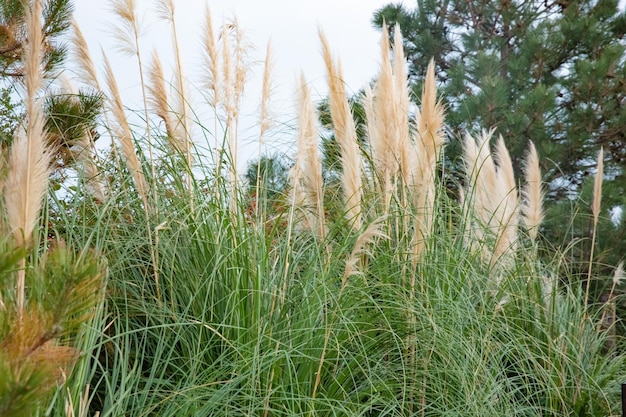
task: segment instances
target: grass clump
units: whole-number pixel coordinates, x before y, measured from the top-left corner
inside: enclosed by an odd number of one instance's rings
[[[331,95],[330,110],[341,154],[340,193],[331,195],[332,186],[323,174],[317,141],[317,118],[304,77],[299,85],[297,154],[290,175],[290,189],[274,200],[264,198],[264,182],[249,185],[257,197],[253,209],[235,168],[239,100],[244,92],[244,39],[237,25],[227,24],[215,34],[209,13],[204,37],[211,78],[209,104],[214,110],[214,128],[195,120],[177,59],[175,105],[170,107],[162,66],[155,55],[146,88],[145,127],[134,132],[118,92],[113,72],[107,65],[108,100],[102,126],[120,146],[92,165],[98,168],[101,191],[96,192],[87,177],[60,201],[52,198],[34,224],[48,224],[66,243],[47,244],[38,231],[29,246],[7,231],[0,255],[4,310],[0,324],[0,372],[7,376],[0,386],[0,405],[7,415],[110,416],[264,416],[507,416],[616,415],[625,357],[614,343],[606,315],[588,308],[584,288],[559,284],[567,265],[541,263],[538,258],[538,232],[543,215],[541,180],[537,154],[531,143],[526,163],[524,185],[519,193],[503,137],[491,149],[490,133],[464,140],[466,177],[461,201],[445,192],[439,173],[445,143],[443,109],[436,96],[433,67],[429,65],[420,109],[410,104],[401,50],[388,55],[389,41],[383,36],[380,77],[366,94],[367,139],[359,143],[338,64],[332,58],[329,42],[321,36]],[[101,91],[83,40],[75,36],[91,87]],[[160,2],[163,18],[174,23],[173,2]],[[20,305],[16,268],[29,286]],[[132,24],[132,2],[117,2],[119,9]],[[27,415],[6,407],[27,402],[36,410]],[[261,119],[261,136],[269,134],[266,108]],[[25,386],[46,387],[44,391],[19,391]],[[138,33],[130,33],[137,56]],[[100,297],[106,271],[106,298]],[[396,29],[394,45],[403,45]],[[164,132],[152,122],[164,120]]]

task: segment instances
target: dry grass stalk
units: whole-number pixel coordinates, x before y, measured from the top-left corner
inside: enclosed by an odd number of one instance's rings
[[[101,90],[98,80],[96,69],[91,57],[87,43],[78,25],[74,19],[72,22],[72,43],[74,46],[74,50],[78,63],[79,76],[84,80],[86,84],[99,91]]]
[[[497,143],[495,153],[495,162],[489,150],[489,144],[493,131],[488,131],[475,139],[467,134],[464,143],[464,156],[468,181],[467,191],[463,197],[464,207],[468,216],[468,238],[471,242],[469,246],[473,250],[480,250],[484,259],[493,267],[499,262],[503,266],[508,267],[513,265],[513,251],[516,245],[517,237],[517,227],[519,220],[519,202],[510,157],[501,136]]]
[[[265,56],[262,89],[262,94],[260,112],[259,157],[260,157],[261,147],[263,146],[265,135],[271,126],[269,114],[270,101],[272,88],[272,74],[274,65],[272,59],[272,52],[271,43],[268,42]]]
[[[234,207],[234,202],[237,177],[236,156],[235,150],[236,138],[234,130],[234,96],[235,98],[232,64],[232,52],[230,44],[230,34],[228,30],[229,26],[224,24],[221,31],[222,51],[222,72],[223,76],[222,83],[223,95],[224,99],[223,104],[226,114],[226,122],[227,150],[225,150],[229,156],[230,162],[230,181],[232,193],[232,201]],[[219,160],[223,158],[220,155]]]
[[[269,116],[269,105],[272,87],[272,76],[273,68],[271,44],[269,41],[266,48],[262,88],[262,94],[259,125],[260,123],[260,128],[258,150],[257,158],[261,162],[265,136],[271,125],[271,122]],[[257,166],[257,174],[255,187],[257,195],[259,196],[261,176],[261,166],[260,162]],[[259,204],[255,204],[255,217],[259,219]]]
[[[401,129],[408,129],[408,122],[400,126],[402,119],[400,115],[405,109],[398,108],[399,101],[397,96],[396,85],[389,53],[390,48],[387,28],[383,28],[380,46],[382,59],[380,70],[371,101],[372,109],[372,119],[368,121],[368,131],[371,135],[370,142],[376,170],[380,178],[385,212],[388,212],[392,196],[395,192],[397,176],[400,170],[398,145]]]
[[[597,160],[597,170],[596,175],[594,181],[593,198],[592,205],[592,210],[594,229],[597,227],[601,205],[602,186],[603,178],[603,148],[601,148],[598,155]]]
[[[443,104],[437,99],[434,63],[432,59],[427,68],[421,103],[421,111],[416,108],[415,122],[417,126],[417,135],[412,139],[413,150],[407,182],[409,189],[413,196],[413,202],[417,211],[414,226],[414,238],[413,247],[414,263],[418,259],[423,251],[425,239],[432,233],[434,214],[435,192],[435,173],[437,160],[445,142],[443,130],[444,112]]]
[[[324,60],[326,65],[329,90],[329,100],[331,116],[335,131],[336,139],[340,148],[343,171],[342,179],[344,199],[347,216],[354,230],[359,230],[362,224],[361,213],[362,185],[362,162],[354,122],[347,99],[340,63],[334,64],[328,42],[321,30],[319,34],[322,44]]]
[[[9,168],[5,184],[4,197],[8,224],[19,247],[30,243],[40,210],[47,191],[49,170],[51,156],[46,146],[43,109],[37,95],[43,83],[41,63],[43,35],[41,25],[42,5],[40,0],[35,0],[31,9],[27,8],[25,20],[27,25],[28,41],[25,47],[24,64],[26,94],[25,99],[26,125],[18,135],[10,151],[8,164]],[[17,278],[17,305],[20,316],[24,308],[25,298],[25,260],[22,260]]]
[[[87,188],[97,202],[103,202],[106,200],[106,196],[103,185],[99,179],[101,176],[95,161],[95,153],[93,145],[94,140],[90,131],[85,130],[78,143],[79,148],[75,156],[76,159],[79,163],[86,181]]]
[[[626,273],[624,269],[624,263],[622,260],[615,269],[612,279],[612,284],[611,289],[609,293],[608,299],[613,300],[614,293],[616,288],[623,282],[626,277]]]
[[[155,113],[164,123],[169,143],[172,149],[176,153],[180,153],[184,152],[184,147],[179,138],[172,115],[170,106],[168,100],[166,85],[162,65],[157,52],[154,50],[152,64],[149,70],[148,96],[151,107]]]
[[[498,168],[498,195],[502,197],[502,202],[498,207],[501,214],[499,218],[499,226],[492,259],[492,266],[506,253],[511,253],[515,250],[517,242],[517,234],[519,222],[519,200],[514,175],[512,162],[508,151],[504,143],[502,136],[500,136],[496,144],[495,155]]]
[[[182,142],[183,146],[181,149],[184,153],[188,167],[191,167],[192,162],[191,147],[191,135],[189,119],[189,104],[187,90],[183,72],[181,56],[177,33],[177,28],[175,18],[175,8],[173,0],[158,0],[157,5],[160,17],[170,23],[172,30],[173,46],[175,54],[176,66],[175,77],[176,81],[177,93],[175,96],[175,100],[178,117],[177,122],[178,139]],[[191,189],[191,177],[187,176],[187,182],[188,189]]]
[[[543,205],[544,193],[542,187],[542,182],[541,173],[539,165],[539,158],[534,144],[530,141],[529,146],[529,150],[524,163],[525,185],[522,191],[524,203],[522,207],[522,217],[526,228],[532,241],[536,240],[537,234],[544,217]]]
[[[600,331],[606,332],[606,337],[604,347],[606,351],[613,351],[616,344],[616,326],[615,326],[617,318],[616,309],[615,290],[622,282],[625,276],[623,261],[619,263],[614,272],[611,289],[609,293],[604,293],[600,296],[600,300],[603,304],[602,309],[602,315],[597,329]]]
[[[409,184],[410,171],[412,164],[411,160],[412,150],[409,132],[409,125],[410,95],[408,85],[408,75],[406,67],[406,60],[403,47],[403,41],[399,24],[396,24],[394,32],[393,53],[393,70],[395,87],[397,104],[397,112],[398,138],[397,143],[399,155],[400,172],[403,183],[405,186]],[[443,115],[441,119],[443,122]]]
[[[323,187],[322,166],[318,146],[317,122],[318,118],[312,102],[310,90],[303,76],[301,76],[299,89],[298,112],[298,119],[299,127],[296,160],[291,174],[292,178],[292,189],[294,193],[294,201],[298,210],[304,213],[302,221],[321,239],[326,237],[326,229],[323,202]]]
[[[234,61],[233,76],[234,86],[232,99],[233,101],[228,114],[232,113],[232,124],[229,130],[229,150],[231,154],[231,170],[233,190],[236,190],[237,178],[238,149],[239,145],[238,136],[238,132],[239,118],[242,98],[244,94],[245,86],[247,79],[249,63],[247,59],[249,51],[252,47],[245,37],[243,32],[236,18],[228,25],[234,36]],[[236,205],[234,200],[232,204]]]
[[[215,34],[210,9],[207,3],[205,11],[205,20],[203,42],[203,51],[205,63],[205,67],[207,68],[207,88],[212,94],[210,105],[211,104],[216,110],[221,101],[220,85],[221,79],[219,67],[220,62],[219,60],[220,52],[215,38]]]
[[[65,401],[65,417],[89,417],[90,394],[89,393],[91,385],[87,384],[84,392],[80,395],[78,404],[77,405],[78,409],[78,413],[75,412],[75,407],[72,398],[71,392],[68,386],[67,388],[67,395]],[[100,412],[96,412],[93,417],[100,417]]]
[[[602,186],[604,171],[604,164],[603,149],[601,146],[597,159],[597,169],[594,182],[592,206],[593,226],[590,255],[588,263],[588,274],[586,282],[585,299],[585,306],[588,302],[591,278],[595,245],[597,228],[601,206]]]
[[[223,101],[220,86],[221,86],[220,63],[220,51],[216,39],[210,8],[207,3],[205,11],[205,20],[202,39],[203,49],[203,58],[206,70],[206,88],[209,93],[208,103],[214,110],[214,137],[215,141],[214,146],[214,161],[216,172],[217,177],[221,168],[221,159],[223,154],[221,150],[221,141],[217,134],[218,130],[218,119],[217,110]],[[219,187],[216,187],[217,197],[219,200]]]
[[[145,135],[148,146],[148,152],[152,178],[156,181],[156,170],[153,143],[152,143],[148,101],[146,84],[144,76],[144,68],[139,46],[140,30],[136,12],[134,0],[113,0],[113,10],[123,25],[116,28],[115,34],[120,43],[120,49],[132,56],[136,56],[141,87],[144,111],[145,129]],[[153,196],[156,202],[157,198],[155,186]],[[159,206],[154,206],[157,211]]]
[[[367,246],[372,243],[375,239],[380,238],[384,239],[388,238],[382,230],[383,221],[385,220],[386,216],[381,216],[369,225],[359,236],[356,241],[352,251],[346,263],[342,283],[340,290],[340,296],[347,285],[347,280],[352,276],[360,273],[358,266],[359,261],[363,255],[368,255]]]
[[[239,115],[241,103],[241,100],[243,96],[248,73],[248,64],[247,60],[248,54],[252,46],[245,37],[243,31],[239,25],[238,21],[235,19],[232,24],[235,35],[235,58],[234,77],[235,81],[234,98],[234,109],[233,107],[235,121],[237,124]]]
[[[139,27],[135,11],[135,4],[134,0],[113,0],[112,5],[112,11],[119,19],[121,25],[114,28],[114,36],[120,41],[117,47],[123,53],[133,56],[139,54],[138,43]]]
[[[132,132],[125,113],[118,86],[108,59],[104,55],[105,73],[106,81],[111,94],[108,101],[110,110],[116,122],[113,128],[113,132],[120,143],[127,167],[131,174],[138,192],[143,202],[145,211],[149,212],[148,197],[148,186],[138,158],[135,149],[132,137]]]
[[[76,22],[72,21],[73,35],[72,42],[74,46],[74,50],[79,66],[79,73],[82,77],[83,81],[89,86],[94,89],[99,93],[103,92],[99,82],[96,69],[94,64],[86,41]],[[112,142],[111,147],[111,153],[121,172],[120,159],[116,148]],[[105,113],[106,124],[110,125],[108,118],[108,114]]]

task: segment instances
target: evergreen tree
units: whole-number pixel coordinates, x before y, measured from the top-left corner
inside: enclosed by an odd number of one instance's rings
[[[8,148],[11,144],[23,116],[18,87],[23,81],[23,55],[26,38],[25,20],[26,8],[31,6],[32,1],[22,0],[0,0],[0,147]],[[83,136],[85,131],[94,131],[95,121],[100,111],[102,101],[99,95],[88,91],[82,91],[77,94],[70,94],[50,88],[45,99],[45,110],[47,114],[46,129],[48,133],[49,145],[55,154],[55,168],[64,168],[73,164],[73,156],[71,150]],[[63,39],[70,27],[74,7],[70,0],[44,0],[42,20],[43,44],[42,71],[48,80],[53,81],[59,74],[67,54],[67,49]],[[93,133],[92,138],[98,136]]]
[[[552,201],[550,218],[543,233],[551,242],[566,245],[573,239],[589,237],[590,218],[576,218],[569,228],[571,199],[579,195],[590,196],[585,178],[593,176],[597,151],[603,146],[605,153],[605,188],[603,208],[605,236],[599,238],[596,261],[613,265],[626,254],[624,217],[615,225],[609,218],[609,209],[626,208],[626,182],[623,177],[626,164],[626,13],[618,8],[618,0],[543,1],[531,0],[417,0],[415,9],[409,9],[399,4],[389,4],[375,12],[372,22],[376,27],[400,25],[412,83],[415,93],[421,92],[421,76],[431,58],[435,61],[441,97],[447,106],[446,121],[452,138],[447,153],[454,157],[459,141],[467,131],[494,128],[505,140],[518,171],[529,139],[535,142],[543,162],[548,195]],[[585,260],[589,251],[588,244],[573,260]]]

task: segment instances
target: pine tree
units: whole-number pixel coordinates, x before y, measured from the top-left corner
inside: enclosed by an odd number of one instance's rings
[[[28,40],[25,28],[25,10],[33,2],[24,0],[0,0],[0,81],[0,147],[7,149],[11,145],[17,128],[23,116],[23,110],[19,97],[20,93],[15,93],[23,82],[23,60],[24,46]],[[80,91],[76,93],[63,91],[57,86],[49,89],[45,98],[45,110],[47,114],[46,130],[49,134],[50,145],[55,154],[54,162],[56,168],[64,168],[73,164],[73,156],[70,150],[84,134],[85,129],[92,131],[95,126],[95,120],[100,111],[101,99],[99,95],[89,91]],[[71,25],[74,4],[69,0],[43,0],[42,26],[43,40],[42,72],[47,79],[51,81],[57,78],[61,72],[67,55],[67,48],[63,40]]]

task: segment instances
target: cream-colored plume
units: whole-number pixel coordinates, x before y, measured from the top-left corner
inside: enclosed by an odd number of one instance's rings
[[[421,110],[416,108],[415,122],[417,126],[417,131],[412,140],[413,151],[407,181],[410,192],[413,197],[413,202],[417,211],[414,224],[414,241],[413,246],[414,258],[415,262],[423,251],[424,242],[432,233],[434,215],[435,193],[436,188],[435,179],[437,161],[445,142],[444,129],[444,109],[442,103],[437,99],[434,62],[431,60],[427,68],[421,100]]]
[[[301,221],[321,239],[326,237],[326,229],[323,202],[323,185],[322,168],[318,144],[317,122],[318,118],[312,100],[310,90],[302,74],[299,85],[298,110],[298,136],[296,160],[291,173],[293,200],[297,210],[303,214]]]
[[[335,132],[336,139],[341,152],[341,159],[343,171],[342,178],[344,201],[347,217],[354,230],[360,230],[362,223],[361,205],[363,180],[362,175],[363,169],[354,121],[347,98],[340,63],[334,64],[328,41],[321,31],[319,33],[322,45],[324,61],[326,66],[329,91],[329,100],[331,117]]]
[[[5,183],[4,194],[7,221],[18,246],[28,245],[32,240],[33,234],[48,186],[48,179],[51,156],[46,144],[43,109],[37,95],[43,84],[43,69],[41,65],[43,37],[41,25],[42,13],[42,0],[35,0],[32,5],[32,9],[27,7],[25,17],[28,40],[25,46],[24,61],[25,85],[26,89],[25,100],[25,109],[26,115],[25,124],[20,129],[9,154],[8,171]],[[25,263],[23,259],[17,278],[17,306],[20,316],[25,302]]]
[[[541,173],[539,165],[539,158],[534,144],[530,141],[529,146],[529,150],[524,163],[525,185],[522,191],[523,200],[522,213],[523,221],[531,239],[535,241],[537,236],[538,230],[544,218],[543,206],[544,192],[543,194]]]

